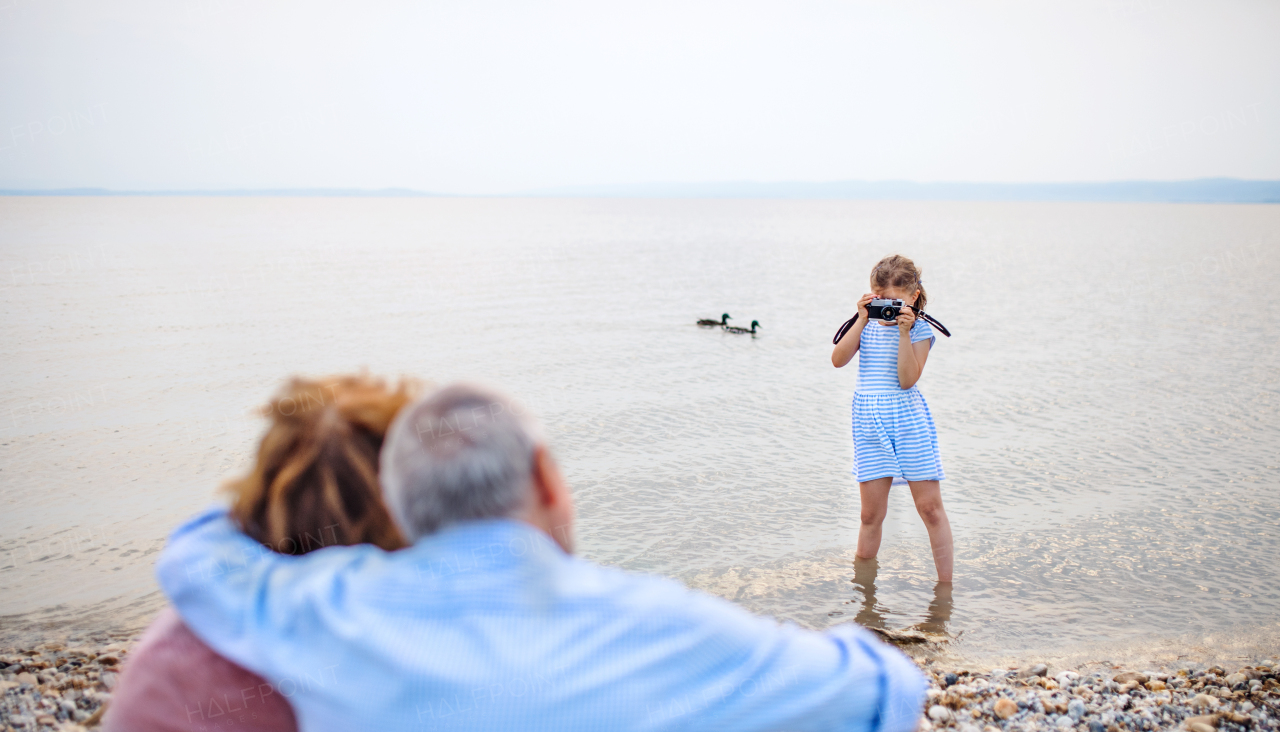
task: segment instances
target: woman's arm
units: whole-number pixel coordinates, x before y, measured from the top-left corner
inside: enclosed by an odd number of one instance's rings
[[[834,367],[840,368],[849,363],[860,347],[860,336],[868,321],[866,308],[868,303],[877,296],[868,292],[859,299],[857,306],[857,318],[854,324],[841,340],[835,345],[831,359]]]
[[[913,310],[905,306],[896,319],[899,327],[898,362],[897,366],[900,389],[909,389],[917,382],[921,375],[927,359],[931,340],[922,340],[913,344],[910,339],[910,332],[916,318]]]

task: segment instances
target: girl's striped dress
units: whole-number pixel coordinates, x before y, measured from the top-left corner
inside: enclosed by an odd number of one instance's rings
[[[899,328],[870,322],[862,330],[859,352],[860,362],[858,384],[852,404],[852,420],[857,482],[893,476],[893,484],[904,484],[908,481],[945,480],[934,423],[926,401],[916,386],[904,390],[900,388],[897,372]],[[928,322],[917,318],[910,332],[911,343],[929,339],[931,349],[936,339]]]

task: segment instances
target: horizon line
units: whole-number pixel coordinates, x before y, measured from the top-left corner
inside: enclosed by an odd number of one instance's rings
[[[1258,180],[1218,177],[1167,181],[1133,179],[1129,180],[1074,182],[979,182],[957,181],[920,182],[905,180],[782,181],[778,182],[742,181],[576,185],[489,194],[428,192],[404,187],[364,188],[326,187],[230,188],[211,189],[123,190],[95,187],[0,189],[0,197],[116,196],[129,197],[397,197],[484,198],[757,198],[761,199],[999,201],[1249,203],[1280,203],[1280,180]]]

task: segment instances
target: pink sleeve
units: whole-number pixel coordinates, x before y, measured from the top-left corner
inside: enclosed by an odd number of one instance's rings
[[[166,608],[156,619],[128,657],[104,719],[104,731],[111,732],[150,730],[161,732],[190,732],[204,728],[212,729],[233,728],[239,732],[296,732],[297,726],[293,711],[286,698],[267,681],[215,653],[189,630],[175,611]]]

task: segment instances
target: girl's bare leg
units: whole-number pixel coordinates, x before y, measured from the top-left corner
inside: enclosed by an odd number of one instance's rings
[[[860,515],[861,521],[856,554],[856,558],[869,559],[877,557],[882,537],[882,524],[887,512],[889,494],[892,478],[886,477],[860,483],[861,509]]]
[[[917,510],[927,528],[939,582],[951,583],[953,574],[953,544],[951,527],[942,502],[939,481],[910,481],[909,484]]]

